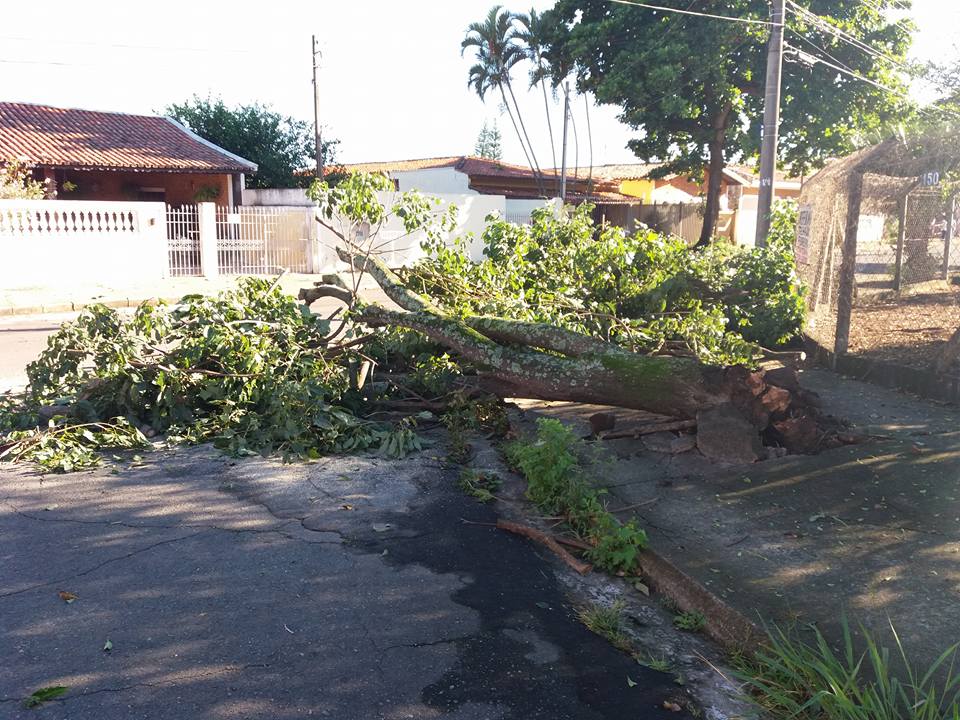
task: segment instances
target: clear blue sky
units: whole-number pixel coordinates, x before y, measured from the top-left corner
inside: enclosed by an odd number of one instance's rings
[[[96,0],[5,3],[0,42],[0,98],[14,100],[129,112],[151,112],[196,93],[220,95],[229,103],[257,101],[269,103],[282,112],[312,120],[312,92],[310,80],[310,33],[319,35],[324,53],[321,74],[325,125],[342,141],[339,159],[350,162],[469,153],[484,119],[498,119],[504,138],[505,160],[523,162],[522,152],[494,96],[484,104],[465,87],[470,58],[460,56],[460,41],[467,23],[482,18],[494,0],[357,0],[341,2],[167,0],[161,4]],[[916,46],[919,59],[956,59],[955,32],[960,25],[960,3],[956,0],[915,0],[914,15],[921,29]],[[594,163],[629,162],[634,158],[624,146],[631,132],[616,121],[615,108],[593,109]],[[542,95],[531,93],[520,98],[533,137],[546,137]],[[581,140],[580,162],[588,162],[583,99],[574,107]],[[542,10],[553,3],[527,0],[518,10],[532,6]],[[549,146],[543,142],[539,150],[541,164],[548,165]]]

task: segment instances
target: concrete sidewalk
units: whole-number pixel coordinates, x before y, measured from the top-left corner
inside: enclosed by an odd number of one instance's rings
[[[960,635],[960,411],[818,370],[803,373],[801,383],[821,394],[826,411],[852,421],[858,429],[888,437],[871,443],[828,451],[816,456],[793,456],[742,467],[716,468],[695,452],[671,455],[657,438],[604,442],[617,459],[600,475],[616,506],[643,506],[635,512],[638,522],[649,532],[652,547],[753,622],[815,622],[836,640],[839,636],[839,621],[843,612],[875,631],[892,647],[888,621],[892,622],[919,663],[929,664]],[[533,407],[536,412],[578,423],[586,434],[586,417],[597,409],[557,404]]]
[[[222,276],[214,280],[198,277],[173,277],[150,283],[131,284],[120,281],[114,284],[84,284],[81,279],[75,286],[52,286],[0,289],[0,317],[78,311],[91,304],[102,303],[112,307],[135,307],[145,301],[161,299],[172,302],[187,294],[213,294],[235,286],[240,276]],[[296,296],[301,288],[311,286],[320,280],[321,275],[299,274],[285,274],[280,281],[280,287],[289,294]]]

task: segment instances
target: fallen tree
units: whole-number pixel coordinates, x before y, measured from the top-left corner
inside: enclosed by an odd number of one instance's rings
[[[795,372],[783,367],[772,373],[739,365],[715,367],[691,356],[637,352],[620,344],[551,323],[449,311],[424,294],[416,292],[385,264],[370,247],[357,247],[330,221],[336,209],[321,194],[321,222],[339,238],[338,254],[355,277],[369,274],[398,309],[363,303],[354,292],[345,292],[342,286],[320,286],[303,290],[301,297],[309,302],[323,296],[339,299],[350,307],[350,319],[371,328],[404,328],[417,332],[448,351],[473,370],[479,387],[502,397],[520,397],[592,403],[630,408],[695,422],[702,437],[701,450],[714,457],[739,460],[762,457],[761,439],[792,452],[810,452],[850,440],[835,422],[820,415],[816,396],[799,388]]]

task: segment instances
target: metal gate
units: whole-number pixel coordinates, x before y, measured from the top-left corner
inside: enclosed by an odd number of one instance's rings
[[[198,276],[202,274],[201,260],[199,214],[198,207],[194,205],[172,206],[167,204],[166,213],[166,220],[169,275],[174,276]]]
[[[243,206],[232,208],[218,205],[216,212],[217,255],[220,274],[274,274],[284,269],[290,272],[301,273],[309,272],[309,251],[314,220],[311,208]]]

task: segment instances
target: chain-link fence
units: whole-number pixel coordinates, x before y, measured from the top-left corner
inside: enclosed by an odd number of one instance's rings
[[[953,141],[925,137],[916,141],[890,140],[833,163],[805,183],[800,200],[800,214],[796,252],[799,271],[808,288],[808,335],[823,347],[839,355],[852,354],[914,367],[930,367],[943,344],[960,323],[960,286],[952,282],[960,271],[960,204],[955,201],[953,184],[948,179],[960,160],[960,150]]]

